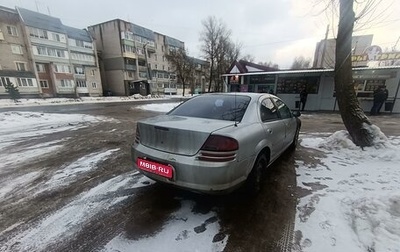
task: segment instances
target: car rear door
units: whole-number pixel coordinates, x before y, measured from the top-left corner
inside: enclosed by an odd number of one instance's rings
[[[268,141],[271,151],[271,160],[273,160],[279,155],[283,148],[283,143],[285,136],[285,127],[282,121],[279,117],[279,114],[277,108],[270,98],[264,98],[260,104],[260,118],[264,131],[264,138]]]
[[[284,124],[285,132],[285,137],[283,141],[284,145],[282,146],[285,148],[291,144],[293,140],[296,130],[297,124],[296,120],[293,116],[290,109],[289,108],[284,102],[277,98],[273,98],[273,100],[278,108],[278,112],[283,124]]]

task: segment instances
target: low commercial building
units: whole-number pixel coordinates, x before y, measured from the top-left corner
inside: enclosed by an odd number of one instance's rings
[[[291,109],[298,109],[299,94],[302,87],[306,87],[308,94],[305,110],[312,111],[339,111],[336,98],[334,80],[334,69],[320,69],[263,71],[254,67],[250,70],[238,62],[234,62],[226,74],[223,75],[226,85],[227,92],[263,92],[274,93],[286,102]],[[382,112],[400,113],[400,103],[397,102],[400,98],[399,90],[400,86],[400,66],[393,65],[391,66],[363,67],[353,68],[353,76],[354,88],[362,108],[365,112],[369,112],[373,103],[373,91],[384,84],[390,93]]]

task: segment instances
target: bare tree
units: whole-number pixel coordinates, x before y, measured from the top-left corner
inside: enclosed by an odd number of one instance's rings
[[[247,54],[241,58],[243,60],[248,62],[252,62],[252,64],[255,60],[255,57],[254,56],[250,54]]]
[[[374,135],[370,129],[371,122],[365,114],[362,109],[356,95],[352,78],[352,64],[351,59],[352,35],[354,27],[354,23],[357,19],[354,12],[353,7],[354,0],[339,0],[340,5],[339,8],[340,11],[338,31],[336,43],[335,81],[336,95],[341,115],[343,122],[353,141],[358,146],[363,147],[373,145],[374,139]],[[369,10],[365,10],[360,14],[365,14]]]
[[[188,82],[192,85],[194,85],[193,77],[194,75],[194,63],[192,59],[193,58],[188,57],[185,49],[176,49],[176,50],[172,50],[166,54],[166,56],[167,60],[171,63],[177,75],[177,79],[182,83],[183,91],[183,97],[185,94],[185,88]],[[195,88],[190,86],[191,90]]]
[[[298,56],[300,57],[295,57],[294,62],[292,64],[291,69],[307,69],[311,67],[311,58],[307,58],[307,59],[302,56]]]
[[[258,62],[259,65],[262,65],[268,67],[279,69],[279,65],[270,61],[268,62]]]
[[[227,69],[231,63],[239,57],[241,48],[240,44],[236,44],[231,41],[231,32],[221,20],[217,20],[215,16],[211,16],[202,21],[203,29],[200,35],[200,41],[202,42],[201,49],[203,53],[204,58],[210,62],[209,80],[208,89],[209,93],[213,84],[214,84],[214,91],[222,91],[222,80],[221,76]]]

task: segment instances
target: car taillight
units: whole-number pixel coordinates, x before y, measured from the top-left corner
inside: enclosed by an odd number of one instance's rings
[[[136,128],[136,133],[135,138],[134,142],[135,140],[135,143],[140,143],[140,133],[138,125]]]
[[[206,141],[203,145],[200,151],[199,160],[205,161],[224,162],[234,160],[236,157],[236,150],[238,150],[239,146],[238,142],[235,139],[228,137],[216,135],[210,135]]]

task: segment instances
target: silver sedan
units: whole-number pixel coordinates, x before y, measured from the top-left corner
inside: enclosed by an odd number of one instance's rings
[[[260,190],[263,172],[288,148],[296,148],[301,122],[298,118],[300,112],[291,110],[277,97],[269,94],[251,93],[212,93],[196,96],[181,104],[166,114],[143,120],[137,123],[136,136],[131,150],[134,167],[148,177],[157,181],[194,191],[208,193],[216,193],[229,192],[245,183],[250,193],[255,194]]]

